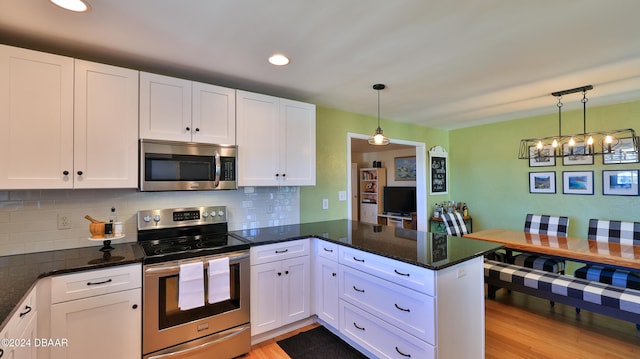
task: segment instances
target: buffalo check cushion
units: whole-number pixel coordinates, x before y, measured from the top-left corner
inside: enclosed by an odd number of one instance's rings
[[[485,260],[484,267],[484,277],[494,278],[504,282],[509,282],[534,289],[541,290],[608,307],[640,315],[640,290],[619,287],[589,280],[532,269],[495,261]]]
[[[461,214],[457,212],[453,213],[448,213],[442,214],[442,218],[447,230],[447,234],[455,236],[461,236],[468,233],[464,220]]]
[[[640,272],[637,272],[621,269],[603,266],[589,265],[575,271],[574,276],[578,278],[596,281],[616,286],[640,290]]]
[[[569,217],[544,215],[527,214],[525,221],[524,231],[529,233],[538,234],[544,234],[556,236],[567,236]],[[565,269],[565,261],[561,259],[548,256],[529,253],[523,253],[513,257],[513,263],[524,267],[547,271],[555,273],[564,273]]]
[[[528,253],[518,254],[514,259],[514,264],[525,267],[530,268],[556,273],[564,273],[565,269],[565,262],[564,260],[548,256]]]
[[[597,241],[598,242],[607,242],[624,244],[629,245],[640,245],[640,222],[626,222],[610,220],[589,219],[588,239]]]
[[[544,234],[556,236],[567,236],[568,225],[569,221],[569,217],[559,216],[539,215],[531,214],[527,214],[525,222],[524,231],[535,234]]]

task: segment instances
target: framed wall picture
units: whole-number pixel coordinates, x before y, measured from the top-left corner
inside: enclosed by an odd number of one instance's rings
[[[634,140],[633,138],[622,138],[618,143],[611,146],[611,152],[603,154],[603,164],[612,164],[631,163],[635,163],[639,162],[639,154],[635,151]],[[640,141],[640,137],[636,137],[635,141]]]
[[[549,145],[545,145],[539,152],[536,146],[529,146],[529,167],[538,167],[555,166],[556,162],[555,157],[552,156],[554,152],[553,146]]]
[[[594,193],[593,175],[594,171],[563,171],[563,194],[570,194],[593,195]]]
[[[563,145],[563,153],[570,155],[563,157],[563,165],[567,166],[570,165],[592,165],[594,162],[593,155],[585,155],[585,150],[586,146],[584,142],[580,142],[575,144],[572,149],[566,144]]]
[[[556,172],[552,171],[548,172],[529,172],[529,193],[556,193]]]
[[[638,184],[638,179],[640,170],[603,170],[602,175],[603,195],[633,196],[637,196],[640,195]]]
[[[416,156],[409,156],[407,157],[394,157],[395,171],[395,181],[416,181]]]
[[[429,152],[430,178],[430,195],[448,194],[448,154],[441,146],[434,146]]]

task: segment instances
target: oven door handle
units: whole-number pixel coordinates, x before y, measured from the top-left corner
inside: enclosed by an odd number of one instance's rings
[[[190,354],[193,354],[198,351],[205,349],[210,346],[217,344],[223,341],[228,340],[237,335],[241,334],[246,331],[250,330],[250,326],[236,328],[233,332],[229,334],[211,341],[189,348],[181,350],[169,352],[170,353],[162,353],[145,358],[148,359],[152,359],[175,358],[181,358],[183,354],[185,358]]]
[[[156,266],[145,269],[145,274],[159,274],[163,275],[170,274],[175,274],[179,273],[180,265],[169,265],[165,266]],[[229,256],[230,265],[249,258],[249,253],[241,253],[243,254]],[[204,262],[204,268],[208,268],[208,262]]]

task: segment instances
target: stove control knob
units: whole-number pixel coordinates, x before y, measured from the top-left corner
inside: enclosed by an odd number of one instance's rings
[[[212,210],[210,214],[212,218],[213,219],[216,215],[216,214],[215,210]]]
[[[202,217],[206,219],[209,215],[210,214],[206,211],[205,210],[202,214]]]
[[[219,212],[218,210],[218,215],[221,217],[225,215],[225,212],[221,210]]]
[[[159,215],[155,215],[153,218],[153,219],[156,223],[156,224],[160,221],[160,217]]]
[[[151,217],[147,215],[148,216],[144,216],[143,218],[144,222],[149,222],[151,221]]]

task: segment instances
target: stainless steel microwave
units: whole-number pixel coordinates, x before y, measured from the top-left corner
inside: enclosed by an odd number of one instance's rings
[[[153,140],[140,140],[140,191],[174,191],[197,190],[226,190],[237,189],[237,147],[235,146]]]

